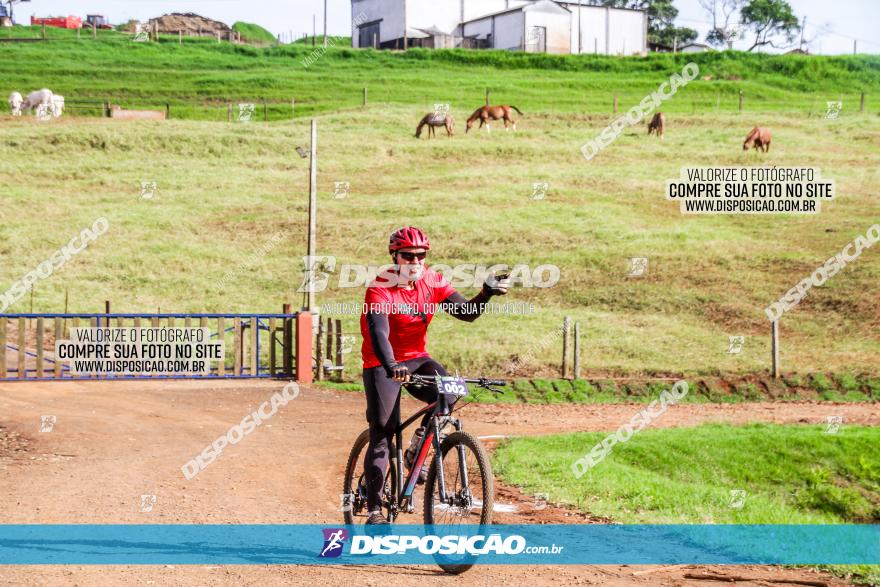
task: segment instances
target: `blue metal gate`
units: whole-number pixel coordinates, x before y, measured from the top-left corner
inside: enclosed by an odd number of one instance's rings
[[[130,313],[97,313],[93,314],[0,314],[0,381],[127,379],[295,378],[295,321],[298,313],[280,314],[197,314],[175,313],[162,314]],[[55,340],[67,340],[70,327],[111,327],[158,328],[179,326],[209,328],[213,339],[224,341],[224,357],[203,374],[176,373],[148,375],[79,375],[72,373],[69,366],[55,358]]]

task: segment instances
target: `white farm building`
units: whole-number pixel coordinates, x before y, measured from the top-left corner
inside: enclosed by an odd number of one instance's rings
[[[393,49],[406,47],[451,48],[458,47],[499,49],[530,52],[543,52],[559,54],[592,53],[615,55],[644,54],[647,50],[647,15],[645,11],[588,5],[574,1],[534,0],[352,0],[352,47],[369,47]]]

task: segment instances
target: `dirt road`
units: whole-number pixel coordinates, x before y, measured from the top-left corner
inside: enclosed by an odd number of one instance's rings
[[[237,444],[226,448],[218,459],[190,482],[181,474],[182,465],[283,386],[280,382],[117,382],[9,383],[0,386],[0,515],[5,523],[288,523],[337,524],[343,462],[357,433],[365,427],[363,398],[360,394],[304,388],[299,397]],[[185,566],[25,566],[0,568],[0,585],[342,585],[536,585],[713,585],[716,581],[687,575],[737,575],[753,579],[736,585],[766,585],[769,578],[842,586],[846,583],[808,570],[767,567],[690,566],[686,567],[580,566],[534,567],[478,566],[459,578],[444,576],[437,567]],[[629,419],[640,406],[471,405],[462,413],[469,430],[480,435],[530,435],[581,430],[612,430]],[[846,423],[880,425],[880,404],[759,403],[723,405],[681,405],[671,408],[654,426],[688,426],[708,421],[745,422],[823,423],[828,415],[843,416]],[[531,499],[513,488],[499,487],[497,500],[513,512],[497,512],[498,523],[585,523],[591,519],[552,507],[535,511]],[[141,495],[157,496],[151,512],[141,512]],[[42,415],[55,415],[52,432],[40,432]],[[416,407],[417,401],[405,399],[404,412]]]

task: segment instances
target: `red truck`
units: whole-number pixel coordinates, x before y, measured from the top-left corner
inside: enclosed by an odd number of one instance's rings
[[[46,17],[44,18],[31,16],[30,22],[32,26],[37,25],[42,25],[68,29],[77,29],[82,28],[82,18],[77,16],[57,17]]]

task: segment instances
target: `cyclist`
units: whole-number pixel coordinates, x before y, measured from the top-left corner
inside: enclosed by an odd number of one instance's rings
[[[469,301],[453,288],[444,277],[424,265],[430,246],[428,236],[419,228],[407,226],[390,234],[389,249],[394,266],[392,271],[381,274],[367,289],[360,323],[362,336],[363,376],[367,406],[366,416],[369,424],[370,434],[364,465],[367,488],[368,524],[388,524],[380,505],[385,475],[389,462],[389,448],[396,423],[391,420],[399,404],[401,384],[409,380],[411,374],[447,375],[445,368],[426,352],[427,330],[437,305],[460,320],[471,322],[480,316],[492,295],[506,295],[510,285],[509,277],[489,274],[480,293]],[[428,404],[436,399],[436,390],[409,388],[410,394]],[[430,416],[426,414],[410,445],[417,441]],[[419,482],[423,483],[428,470],[426,463],[419,474]]]

